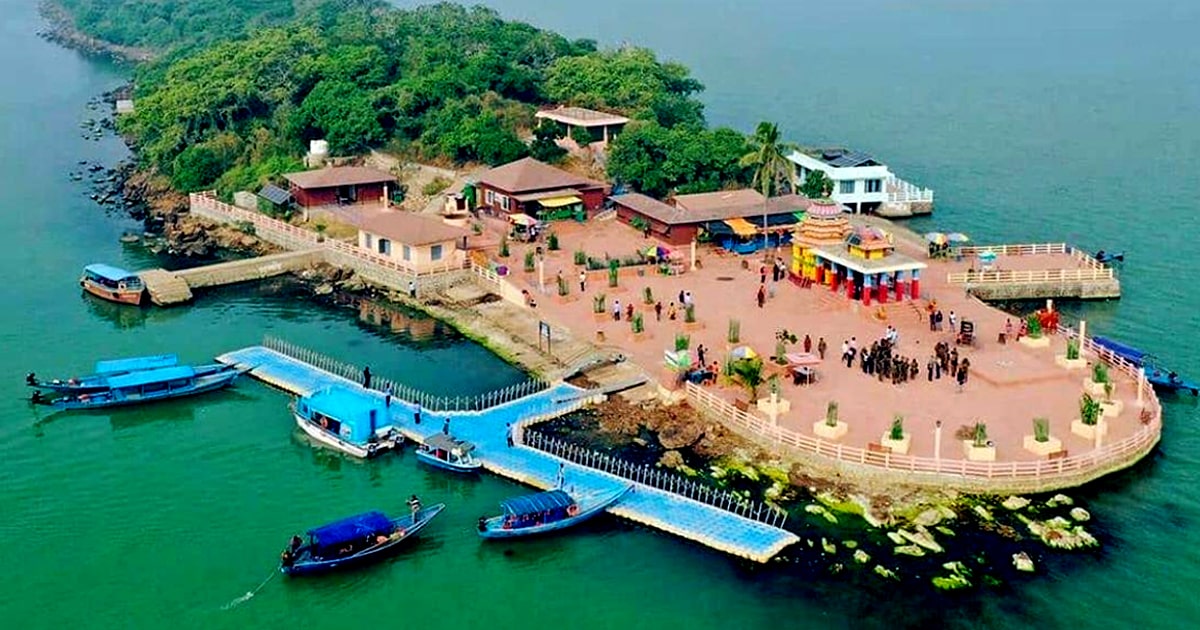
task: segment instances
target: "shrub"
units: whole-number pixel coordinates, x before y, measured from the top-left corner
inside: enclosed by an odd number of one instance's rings
[[[677,333],[675,336],[674,347],[676,352],[681,351],[688,350],[690,346],[690,338],[687,334]]]
[[[1077,360],[1080,354],[1079,339],[1072,338],[1067,341],[1066,352],[1066,358],[1069,360]]]
[[[1083,424],[1089,426],[1095,426],[1098,422],[1102,413],[1102,408],[1099,402],[1093,399],[1090,394],[1084,393],[1080,400],[1080,419]]]
[[[535,254],[532,250],[525,252],[524,259],[524,270],[527,272],[531,272],[535,271],[536,267],[536,261]]]
[[[588,258],[585,251],[581,250],[574,251],[574,264],[579,265],[586,265],[588,262]]]
[[[1099,360],[1093,364],[1092,377],[1093,382],[1098,383],[1108,383],[1110,380],[1107,364]]]
[[[498,255],[503,258],[506,258],[510,255],[508,238],[507,235],[502,235],[499,245],[499,250]]]
[[[728,325],[727,340],[730,343],[738,343],[740,340],[740,324],[739,320],[730,318]]]
[[[825,422],[827,426],[833,427],[837,426],[839,420],[838,416],[839,408],[837,401],[830,401],[827,405],[825,417]]]
[[[557,236],[553,231],[547,236],[547,242],[548,250],[552,251],[556,251],[560,249],[559,240]]]
[[[644,325],[643,314],[637,311],[634,315],[631,321],[631,325],[633,333],[640,333],[644,332]]]
[[[895,414],[890,428],[889,437],[892,440],[898,441],[904,439],[904,429],[903,425],[904,417],[900,414]]]
[[[748,359],[742,359],[736,360],[733,364],[733,372],[736,379],[746,388],[752,399],[757,399],[758,389],[764,381],[763,372],[763,364],[760,356]]]
[[[619,285],[619,271],[615,259],[608,269],[608,286],[614,288]]]
[[[605,294],[601,293],[593,296],[593,312],[602,314],[606,312],[606,298]]]
[[[577,126],[572,128],[570,136],[581,148],[585,148],[593,142],[593,138],[590,131],[584,127]]]
[[[695,323],[696,321],[694,304],[688,304],[685,308],[685,317],[684,319],[685,323]]]
[[[655,302],[652,291],[650,287],[644,287],[643,294],[643,300],[644,304],[649,305],[653,305]]]
[[[783,365],[787,363],[786,355],[787,347],[786,343],[782,340],[777,339],[774,359],[777,364]]]
[[[563,276],[559,275],[557,278],[557,287],[558,295],[564,297],[569,294],[569,288],[570,284]]]
[[[630,221],[630,226],[639,231],[644,231],[649,225],[646,220],[639,216],[634,216]]]
[[[1036,339],[1042,337],[1043,331],[1040,320],[1036,314],[1031,314],[1026,317],[1027,332],[1027,336],[1032,339]]]
[[[446,189],[452,182],[445,178],[438,176],[422,186],[422,194],[425,196],[434,196]]]
[[[586,257],[586,264],[589,270],[599,270],[607,268],[608,264],[604,261],[594,257]]]
[[[1115,389],[1114,383],[1110,382],[1105,382],[1103,386],[1104,390],[1105,398],[1105,402],[1112,403],[1112,395]]]
[[[234,224],[235,229],[244,234],[251,236],[256,236],[256,227],[254,223],[250,221],[239,221]],[[318,231],[318,234],[323,233],[323,229]]]
[[[974,425],[973,434],[973,446],[978,447],[986,447],[988,444],[988,438],[986,424],[982,422],[978,422]]]
[[[1033,420],[1033,428],[1035,440],[1043,443],[1049,441],[1050,434],[1049,423],[1049,419],[1045,417],[1035,417]]]
[[[472,231],[474,235],[481,235],[483,232],[483,225],[477,222],[472,224]]]

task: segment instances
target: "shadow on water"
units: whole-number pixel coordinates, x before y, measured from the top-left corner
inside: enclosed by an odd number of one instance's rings
[[[143,327],[148,323],[160,323],[186,316],[187,310],[180,308],[161,308],[150,305],[139,306],[114,303],[95,297],[81,291],[80,299],[85,303],[88,313],[97,319],[109,322],[117,329],[131,329]]]

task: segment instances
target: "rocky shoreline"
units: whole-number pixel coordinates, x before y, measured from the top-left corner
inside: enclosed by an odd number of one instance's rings
[[[39,36],[48,41],[89,55],[108,57],[117,62],[144,62],[154,58],[157,54],[150,49],[120,45],[89,36],[77,29],[69,12],[59,4],[50,0],[43,0],[38,7],[39,13],[47,23],[47,28],[38,32]]]

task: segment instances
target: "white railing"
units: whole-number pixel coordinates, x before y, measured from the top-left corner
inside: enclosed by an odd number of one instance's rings
[[[1073,249],[1065,243],[1054,243],[1014,244],[988,245],[981,245],[961,246],[956,248],[958,253],[964,256],[976,256],[982,253],[993,253],[997,255],[1010,256],[1047,254],[1061,254],[1069,252]]]
[[[1073,282],[1112,279],[1115,272],[1110,268],[1089,268],[1085,269],[1010,270],[999,270],[991,271],[979,270],[951,273],[947,274],[947,282],[951,284],[994,284],[1003,283],[1022,284],[1052,282]]]
[[[888,202],[902,203],[921,202],[933,202],[933,192],[931,189],[920,187],[899,178],[893,177],[886,180],[885,185],[885,190]]]

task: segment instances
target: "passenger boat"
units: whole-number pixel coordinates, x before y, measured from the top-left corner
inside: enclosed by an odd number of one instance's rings
[[[1148,354],[1140,350],[1133,347],[1102,336],[1091,336],[1092,342],[1135,365],[1141,366],[1147,358]]]
[[[81,377],[72,377],[65,380],[57,379],[46,381],[39,380],[34,373],[27,374],[26,379],[27,386],[63,393],[82,393],[102,390],[108,388],[108,378],[140,371],[176,366],[179,358],[174,354],[158,355],[99,361],[95,363],[93,374]],[[216,370],[222,366],[214,365],[197,368],[198,373],[206,369]]]
[[[477,472],[483,465],[471,455],[475,448],[474,444],[440,433],[428,437],[416,452],[418,459],[433,466],[457,472]]]
[[[1156,367],[1146,371],[1146,380],[1151,383],[1151,385],[1160,390],[1167,391],[1189,391],[1194,396],[1200,395],[1200,383],[1184,379],[1174,372],[1166,372]]]
[[[309,530],[307,543],[297,535],[281,556],[280,572],[290,576],[313,575],[364,564],[382,559],[403,542],[413,537],[444,509],[444,503],[418,509],[415,513],[393,519],[378,511],[367,512]]]
[[[351,390],[345,387],[335,386],[323,389],[309,396],[301,398],[293,405],[293,415],[298,426],[309,436],[318,442],[355,457],[368,458],[399,447],[405,439],[391,423],[385,404],[371,395]]]
[[[1176,373],[1161,366],[1151,355],[1135,348],[1108,338],[1095,335],[1092,340],[1095,344],[1104,348],[1135,365],[1145,369],[1147,381],[1156,388],[1162,391],[1189,391],[1194,395],[1200,395],[1200,384],[1183,378]]]
[[[103,388],[84,392],[73,393],[54,399],[44,398],[38,390],[33,393],[33,402],[48,405],[60,410],[70,410],[100,408],[138,404],[199,394],[216,390],[228,386],[240,375],[246,371],[230,366],[215,364],[208,366],[176,366],[144,370],[108,377]]]
[[[1094,256],[1097,261],[1103,264],[1110,264],[1114,262],[1124,262],[1124,252],[1110,253],[1100,249]]]
[[[85,291],[103,299],[119,303],[138,305],[142,304],[145,293],[145,286],[140,277],[136,274],[120,268],[105,264],[93,264],[85,267],[79,283]]]
[[[485,517],[480,518],[477,531],[481,537],[488,539],[508,538],[534,535],[564,529],[582,522],[600,513],[632,491],[633,486],[629,485],[618,489],[577,495],[573,496],[562,490],[556,490],[512,498],[501,502],[502,515],[489,518]]]

